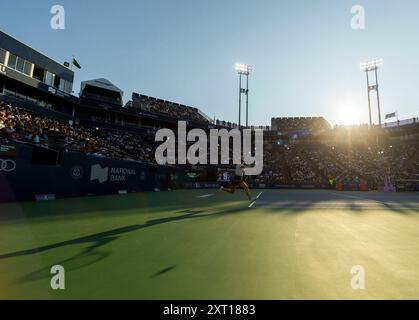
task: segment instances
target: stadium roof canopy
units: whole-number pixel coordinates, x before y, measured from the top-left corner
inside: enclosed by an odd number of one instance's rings
[[[112,83],[108,79],[100,78],[81,82],[80,91],[80,99],[84,101],[101,105],[107,105],[122,106],[123,91],[117,87]]]
[[[85,88],[85,87],[89,85],[90,86],[115,92],[119,93],[122,95],[123,95],[123,91],[117,87],[112,83],[108,80],[103,78],[98,78],[100,79],[95,79],[81,82],[81,91],[82,93]]]

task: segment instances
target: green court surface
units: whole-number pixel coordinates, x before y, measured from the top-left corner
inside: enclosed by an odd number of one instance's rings
[[[241,189],[233,196],[213,190],[143,193],[115,196],[57,200],[52,202],[0,204],[0,298],[9,299],[233,299],[419,299],[419,194],[398,194],[318,191],[251,191],[260,197],[250,205]],[[50,268],[59,263],[66,271],[65,290],[52,291]],[[354,290],[351,286],[353,266],[361,266],[365,272],[365,290]]]

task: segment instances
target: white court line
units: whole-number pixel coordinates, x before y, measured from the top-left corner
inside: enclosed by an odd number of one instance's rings
[[[249,208],[252,208],[255,203],[259,198],[263,192],[260,192],[256,198],[249,206]]]
[[[213,194],[204,194],[206,195],[196,196],[196,198],[205,198],[210,197],[215,195]]]

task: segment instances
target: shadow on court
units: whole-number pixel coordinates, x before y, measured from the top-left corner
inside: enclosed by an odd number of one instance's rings
[[[135,224],[68,240],[18,251],[0,254],[0,260],[42,253],[52,250],[69,246],[84,244],[88,244],[88,246],[75,255],[69,258],[55,263],[66,266],[66,271],[73,271],[96,263],[108,257],[113,253],[103,250],[106,245],[118,239],[123,235],[151,227],[174,222],[185,221],[200,218],[216,218],[236,214],[270,214],[293,215],[306,213],[313,209],[321,209],[315,204],[325,202],[330,204],[330,209],[337,209],[333,203],[345,203],[344,207],[338,209],[344,209],[362,214],[365,209],[383,209],[402,214],[413,213],[408,211],[418,209],[410,196],[408,203],[394,196],[389,202],[383,196],[363,199],[355,195],[354,199],[334,194],[333,199],[327,198],[327,192],[286,192],[265,192],[252,208],[243,205],[243,201],[235,203],[227,202],[225,207],[209,206],[206,210],[192,209],[183,209],[188,207],[188,202],[173,206],[173,212],[177,215],[150,220],[142,224]],[[17,279],[18,283],[27,282],[50,277],[50,265]],[[156,272],[149,277],[155,278],[172,271],[177,265],[172,265]],[[370,201],[374,202],[374,206],[367,205]],[[196,202],[191,208],[197,207]],[[252,209],[264,209],[261,211]]]
[[[265,191],[252,207],[256,209],[269,209],[273,208],[280,209],[345,209],[357,212],[370,209],[379,210],[390,210],[400,213],[411,213],[414,211],[419,211],[419,197],[417,193],[395,193],[373,192],[340,192],[329,190],[283,190],[279,191]]]
[[[148,221],[144,224],[132,225],[103,232],[70,240],[39,247],[5,254],[0,254],[0,260],[10,258],[27,255],[39,253],[58,248],[73,245],[85,243],[91,243],[91,245],[84,250],[83,253],[87,254],[99,247],[103,246],[114,240],[118,239],[121,235],[142,229],[162,224],[189,219],[202,217],[206,215],[197,215],[205,211],[198,210],[179,216],[162,218]]]
[[[177,265],[173,265],[173,266],[168,267],[161,270],[152,275],[151,278],[155,278],[167,273],[173,270],[176,266]]]
[[[0,255],[0,260],[22,256],[36,254],[59,248],[86,243],[91,244],[73,257],[57,262],[56,264],[66,266],[66,272],[73,271],[96,263],[108,257],[112,253],[100,251],[100,248],[113,241],[119,239],[119,237],[125,234],[146,228],[172,222],[202,217],[204,215],[198,215],[205,211],[195,210],[180,216],[163,218],[151,220],[141,225],[132,225],[95,234],[70,240],[39,247],[9,253]],[[43,268],[35,271],[18,279],[15,283],[23,283],[50,277],[50,266]],[[157,277],[172,270],[176,266],[172,266],[156,273],[151,277]]]
[[[54,263],[66,266],[66,272],[74,271],[98,262],[110,256],[112,252],[101,251],[101,248],[113,241],[128,233],[134,232],[143,229],[168,223],[188,220],[190,219],[201,218],[218,215],[243,212],[243,207],[223,210],[219,212],[204,214],[205,210],[183,210],[176,213],[184,213],[179,216],[166,217],[147,221],[145,224],[140,224],[132,225],[94,234],[52,244],[23,250],[2,254],[0,254],[0,260],[41,253],[68,246],[83,244],[88,242],[89,246],[73,257]],[[51,266],[47,266],[26,275],[16,280],[16,283],[21,283],[33,281],[45,278],[51,277],[50,270]],[[176,266],[174,265],[158,271],[150,277],[155,278],[173,270]]]
[[[120,196],[103,196],[79,198],[69,198],[43,202],[24,202],[0,204],[0,222],[5,221],[11,221],[24,219],[61,217],[66,216],[78,215],[82,218],[90,214],[104,215],[117,211],[121,214],[131,214],[134,209],[136,214],[143,213],[152,213],[164,211],[175,211],[190,206],[196,205],[196,199],[187,195],[182,191],[175,192],[153,193],[149,192],[141,193],[136,193]],[[207,203],[211,199],[200,199],[200,203]]]

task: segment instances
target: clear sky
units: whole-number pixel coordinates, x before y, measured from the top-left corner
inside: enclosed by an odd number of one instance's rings
[[[365,76],[359,69],[359,62],[371,58],[384,58],[384,65],[379,71],[383,114],[398,111],[400,118],[419,115],[419,0],[287,0],[118,0],[39,0],[35,1],[16,0],[2,2],[0,14],[0,29],[12,35],[60,62],[70,61],[73,53],[83,68],[77,71],[74,91],[78,94],[81,80],[105,77],[125,91],[125,101],[130,99],[132,91],[198,107],[209,116],[236,122],[238,117],[238,79],[233,67],[236,61],[253,65],[255,70],[250,79],[250,123],[255,124],[270,124],[271,116],[324,116],[330,123],[364,123],[368,122],[366,83]],[[66,15],[65,30],[53,30],[50,26],[50,7],[56,4],[64,6]],[[352,30],[351,25],[351,7],[357,4],[363,5],[366,13],[366,30]]]

